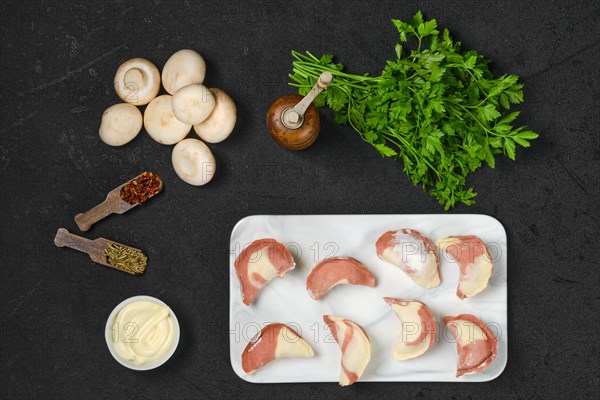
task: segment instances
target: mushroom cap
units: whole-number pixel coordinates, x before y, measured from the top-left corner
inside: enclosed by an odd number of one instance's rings
[[[169,94],[173,95],[181,88],[194,83],[203,83],[205,77],[206,65],[202,56],[193,50],[185,49],[176,52],[168,59],[163,68],[162,73],[162,80],[164,88]]]
[[[118,69],[115,76],[114,83],[115,90],[118,96],[125,102],[139,106],[147,104],[153,100],[158,94],[160,87],[160,73],[156,66],[148,60],[141,58],[134,58],[123,63]]]
[[[198,139],[189,138],[181,141],[173,148],[172,157],[172,162],[176,173],[182,180],[191,185],[200,186],[210,182],[216,171],[216,162],[214,156],[208,146]]]
[[[185,138],[191,129],[191,124],[186,124],[177,119],[173,114],[171,105],[173,96],[169,95],[162,95],[155,98],[146,108],[144,115],[144,126],[149,135],[157,142],[166,145],[174,144]]]
[[[142,127],[142,114],[138,108],[130,104],[124,103],[120,103],[112,106],[105,110],[102,116],[99,132],[99,136],[103,142],[111,146],[121,146],[133,140],[138,134]]]
[[[218,143],[226,139],[231,133],[235,126],[237,118],[237,112],[235,103],[229,95],[220,89],[216,88],[209,88],[215,98],[215,107],[211,113],[202,123],[194,125],[194,129],[197,135],[206,142],[213,143]]]
[[[185,123],[194,125],[202,122],[208,117],[215,107],[215,98],[212,92],[202,84],[191,84],[178,90],[173,97],[172,106],[174,115],[181,121]]]
[[[304,120],[302,125],[296,129],[289,129],[282,122],[281,117],[285,109],[293,107],[301,101],[303,97],[297,94],[289,94],[281,97],[274,102],[267,111],[267,126],[274,140],[283,148],[296,151],[305,149],[313,144],[316,140],[318,136],[320,128],[320,119],[318,111],[314,103],[309,106],[304,115]]]

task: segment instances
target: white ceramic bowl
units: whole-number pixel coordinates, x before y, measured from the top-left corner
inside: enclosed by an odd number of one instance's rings
[[[107,321],[105,329],[105,339],[109,350],[114,359],[122,365],[130,369],[141,371],[154,369],[165,363],[174,353],[178,345],[180,337],[180,328],[177,318],[172,309],[169,308],[171,311],[170,315],[173,319],[175,332],[172,347],[164,356],[156,360],[140,365],[132,363],[131,362],[120,357],[115,350],[111,328],[118,313],[122,308],[131,303],[139,301],[148,301],[167,307],[169,306],[157,298],[149,296],[139,295],[128,298],[117,305],[110,314]]]

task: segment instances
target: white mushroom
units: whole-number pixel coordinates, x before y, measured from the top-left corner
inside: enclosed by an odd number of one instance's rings
[[[172,154],[172,161],[175,171],[180,178],[187,183],[192,185],[199,186],[206,184],[212,179],[216,171],[216,164],[215,159],[211,151],[206,144],[199,140],[190,138],[179,142],[174,148]]]
[[[99,134],[102,141],[107,144],[113,146],[121,146],[133,140],[138,134],[142,127],[142,115],[139,109],[131,104],[123,103],[119,103],[108,108],[103,113],[99,130]]]
[[[212,92],[202,84],[192,84],[179,89],[173,97],[172,106],[174,115],[182,122],[194,125],[203,122],[211,113],[215,106],[215,98]]]
[[[139,106],[147,104],[153,100],[158,94],[160,87],[160,73],[156,66],[151,62],[142,58],[134,58],[123,63],[118,69],[115,76],[114,83],[115,90],[118,96],[125,102]]]
[[[211,113],[202,123],[194,125],[194,129],[197,135],[206,142],[213,143],[218,143],[226,139],[231,133],[235,126],[237,117],[236,106],[232,98],[226,93],[220,89],[216,88],[209,88],[214,96],[216,101],[214,109]]]
[[[168,59],[163,68],[162,75],[163,86],[168,93],[173,95],[181,88],[194,83],[203,83],[205,77],[206,67],[205,61],[200,54],[192,50],[185,49],[175,53]]]
[[[191,128],[191,124],[186,124],[177,119],[173,114],[171,105],[173,96],[167,95],[162,95],[155,98],[147,107],[144,113],[144,127],[150,136],[159,143],[168,145],[177,143],[187,136]]]

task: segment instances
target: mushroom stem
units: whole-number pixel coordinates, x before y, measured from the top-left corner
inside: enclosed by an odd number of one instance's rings
[[[115,76],[114,85],[117,95],[125,102],[139,106],[149,104],[157,95],[160,88],[160,73],[155,65],[146,59],[140,58],[134,58],[123,63],[118,69]]]

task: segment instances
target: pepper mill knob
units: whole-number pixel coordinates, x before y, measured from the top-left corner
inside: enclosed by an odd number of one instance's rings
[[[320,120],[318,111],[313,102],[320,92],[332,83],[333,77],[330,72],[323,72],[316,83],[308,94],[304,97],[295,94],[283,96],[275,101],[270,107],[267,113],[267,126],[272,136],[277,143],[284,148],[290,150],[302,150],[312,145],[318,136],[320,128]]]

